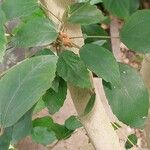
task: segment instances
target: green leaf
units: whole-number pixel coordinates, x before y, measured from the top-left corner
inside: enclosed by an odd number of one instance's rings
[[[37,17],[28,21],[20,27],[18,31],[15,36],[15,37],[12,38],[12,43],[17,47],[25,48],[32,47],[42,46],[47,45],[55,41],[58,35],[57,30],[56,32],[55,24],[54,26],[53,22],[46,18],[42,17]]]
[[[129,48],[133,50],[141,52],[148,53],[150,52],[150,31],[149,33],[150,29],[150,10],[140,10],[135,13],[130,17],[129,18],[123,27],[120,34],[122,42]]]
[[[97,45],[105,47],[105,44],[108,42],[105,40],[97,40],[99,41],[95,41],[90,44],[97,44]]]
[[[60,78],[58,90],[58,92],[55,91],[51,88],[49,89],[43,97],[44,102],[48,109],[50,114],[53,114],[59,111],[59,110],[63,105],[66,98],[67,92],[67,86],[66,82],[62,79]]]
[[[59,88],[60,80],[61,78],[58,76],[56,76],[52,83],[52,84],[51,88],[56,92],[58,92]]]
[[[34,141],[40,144],[46,145],[50,144],[56,140],[57,140],[57,138],[54,132],[52,131],[47,131],[49,130],[45,127],[34,127],[32,133],[32,135],[31,136]]]
[[[90,25],[86,25],[82,26],[82,30],[83,34],[87,34],[86,35],[90,37],[88,38],[84,41],[87,43],[89,43],[100,40],[100,38],[90,38],[91,35],[92,36],[108,36],[107,32],[103,29],[99,26],[101,25],[96,24],[92,24]],[[101,39],[103,39],[102,37]]]
[[[6,128],[2,136],[0,136],[0,149],[3,150],[8,150],[10,143],[12,135],[12,128]]]
[[[67,129],[64,125],[60,125],[56,123],[54,123],[49,127],[49,131],[54,131],[58,140],[64,140],[70,137],[73,132],[72,130]]]
[[[82,61],[78,56],[79,55],[74,54],[73,52],[69,51],[65,50],[67,51],[63,51],[60,56],[58,60],[57,67],[57,71],[59,76],[63,78],[65,81],[69,82],[75,86],[77,86],[83,88],[90,88],[91,86],[91,84],[88,70],[87,69]]]
[[[94,38],[97,36],[108,36],[107,32],[103,29],[99,26],[101,25],[96,24],[92,24],[90,25],[86,25],[82,26],[82,30],[83,34],[84,34],[89,38],[85,39],[85,43],[90,43],[101,44],[102,41],[103,48],[104,47],[108,49],[112,49],[110,48],[111,46],[107,43],[110,43],[110,41],[108,38],[107,40],[104,38]],[[89,37],[92,36],[92,38]],[[104,44],[105,43],[107,44]]]
[[[39,7],[39,8],[34,11],[31,15],[21,18],[22,23],[23,22],[28,22],[26,21],[31,20],[37,17],[45,17],[46,15],[45,16],[45,11]]]
[[[15,144],[30,134],[32,129],[32,118],[33,108],[29,110],[17,123],[13,126],[12,139],[11,143]]]
[[[134,134],[132,134],[128,136],[128,138],[135,146],[137,144],[137,140],[138,140],[136,135]],[[125,148],[128,149],[132,148],[134,146],[127,140],[125,144]]]
[[[130,8],[130,6],[129,1],[131,0],[103,0],[104,5],[106,9],[112,13],[114,15],[119,17],[120,18],[125,18],[129,16]]]
[[[80,121],[78,120],[76,116],[72,116],[70,117],[65,121],[65,125],[67,129],[72,130],[76,130],[78,128],[82,127],[82,125]]]
[[[1,24],[5,23],[6,19],[5,15],[1,7],[1,4],[0,6],[0,24]]]
[[[53,131],[55,134],[58,140],[66,139],[67,138],[71,136],[69,135],[71,135],[73,131],[72,130],[68,130],[64,125],[60,125],[56,123],[53,122],[52,118],[51,118],[48,116],[45,117],[36,119],[33,121],[33,126],[36,127],[38,126],[43,127],[47,127],[48,131]]]
[[[140,0],[130,0],[130,14],[134,13],[139,7],[140,5]]]
[[[128,125],[132,127],[138,128],[142,128],[144,126],[145,118],[147,117],[148,113],[149,103],[149,99],[148,92],[145,86],[144,85],[142,80],[140,76],[135,69],[123,64],[120,64],[121,83],[121,87],[117,87],[113,86],[108,83],[105,82],[103,83],[106,96],[112,109],[114,114],[118,117],[119,120]]]
[[[91,113],[92,108],[93,109],[95,102],[96,98],[96,94],[94,93],[90,98],[88,103],[84,111],[84,114],[82,115],[87,115],[90,111]]]
[[[53,119],[51,117],[47,116],[44,117],[35,119],[33,122],[33,127],[39,126],[46,127],[50,127],[51,125],[52,123],[53,125]]]
[[[118,86],[120,81],[120,77],[119,68],[117,63],[112,53],[108,50],[95,44],[85,44],[80,50],[80,56],[83,61],[84,61],[88,68],[101,78],[103,78],[105,81],[110,82],[114,85],[116,86],[116,85]]]
[[[44,101],[42,100],[42,96],[37,103],[34,109],[33,114],[35,114],[39,112],[45,108],[46,107]]]
[[[1,78],[0,83],[0,113],[0,126],[5,128],[11,126],[17,122],[27,111],[33,107],[33,106],[46,91],[46,90],[50,88],[52,82],[55,76],[57,57],[48,55],[46,56],[41,56],[28,59],[20,63],[6,72],[6,74]]]
[[[75,24],[80,24],[84,25],[98,23],[103,20],[103,16],[104,17],[101,11],[97,9],[97,7],[93,5],[92,5],[89,3],[77,3],[72,5],[71,5],[69,10],[68,15],[69,16],[68,21]]]
[[[15,18],[28,16],[32,14],[33,12],[37,10],[39,6],[38,5],[37,0],[4,0],[2,7],[6,15],[7,20],[15,19]]]
[[[46,55],[56,55],[52,52],[53,51],[47,48],[40,50],[35,54],[35,56]]]

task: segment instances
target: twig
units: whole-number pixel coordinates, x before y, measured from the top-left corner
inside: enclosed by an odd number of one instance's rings
[[[7,51],[15,47],[12,46],[10,47],[9,47],[5,50]]]
[[[0,75],[0,79],[5,75],[7,71],[3,71]]]
[[[70,37],[70,39],[74,39],[81,38],[85,39],[90,38],[101,38],[108,39],[115,38],[120,38],[118,37],[103,36],[84,36],[86,37],[82,36],[78,36],[80,37]]]
[[[4,132],[4,129],[2,128],[0,128],[0,136],[2,136]]]
[[[72,42],[72,44],[71,42],[72,46],[80,50],[82,48],[76,44]]]
[[[9,30],[7,26],[4,24],[4,26],[8,34],[12,37],[14,36]]]
[[[110,31],[111,39],[112,51],[117,61],[120,62],[122,61],[121,53],[120,48],[120,42],[121,44],[120,38],[116,39],[112,38],[114,37],[118,37],[119,36],[119,32],[120,24],[118,23],[118,19],[114,17],[111,17]]]
[[[121,131],[119,132],[125,137],[126,137],[128,142],[133,146],[135,146],[139,148],[137,144],[136,146],[125,134]],[[111,124],[112,124],[118,129],[120,128],[114,123],[112,121]]]
[[[38,3],[46,10],[54,17],[60,22],[63,23],[63,21],[59,18],[52,12],[39,1]]]
[[[53,144],[55,145],[49,146],[48,144],[47,148],[51,150],[52,149],[60,142],[59,140],[55,143]]]

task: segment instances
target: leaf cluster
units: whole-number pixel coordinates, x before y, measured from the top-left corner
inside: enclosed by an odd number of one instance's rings
[[[137,71],[129,66],[116,61],[111,49],[109,32],[103,29],[101,25],[105,24],[109,25],[111,18],[108,16],[113,15],[121,19],[124,23],[120,31],[120,40],[130,49],[136,52],[144,53],[149,53],[150,49],[150,10],[138,10],[140,6],[139,0],[79,0],[75,3],[69,6],[66,11],[66,18],[64,23],[75,24],[81,25],[83,37],[70,37],[59,28],[52,20],[47,17],[44,6],[36,0],[4,0],[0,5],[0,62],[4,62],[4,57],[10,46],[16,48],[24,48],[28,50],[34,48],[39,51],[31,57],[27,58],[4,72],[0,80],[0,125],[1,131],[4,131],[0,137],[0,149],[7,150],[9,146],[10,142],[14,144],[23,138],[29,135],[38,143],[45,145],[70,137],[74,130],[82,126],[79,121],[74,115],[67,119],[64,125],[57,124],[51,117],[38,118],[32,121],[32,115],[47,107],[51,115],[57,112],[63,106],[67,93],[67,84],[71,84],[75,87],[89,89],[91,96],[83,115],[87,115],[92,110],[95,101],[96,95],[92,90],[92,84],[90,79],[89,70],[98,77],[103,79],[103,84],[106,96],[114,114],[118,117],[119,120],[128,125],[135,128],[142,128],[148,113],[149,104],[148,97],[148,93],[142,79]],[[85,43],[82,47],[73,43],[73,38],[84,38]],[[10,31],[8,27],[9,22],[17,20],[18,24]],[[79,49],[79,55],[70,51],[73,47]],[[136,143],[137,139],[133,136],[129,137]],[[126,143],[126,147],[131,147],[130,143]],[[54,17],[60,21],[55,15]],[[53,14],[56,12],[50,12]],[[63,28],[63,23],[61,27]]]

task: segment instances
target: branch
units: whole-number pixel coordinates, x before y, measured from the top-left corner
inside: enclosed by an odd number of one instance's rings
[[[150,93],[150,54],[147,54],[144,59],[142,64],[141,73],[142,76],[145,84],[148,89],[149,95]],[[149,111],[145,126],[146,140],[148,148],[149,150],[150,148],[150,109],[149,107]]]
[[[96,97],[96,101],[94,107],[90,113],[88,115],[80,117],[80,119],[83,125],[86,130],[88,135],[90,138],[91,142],[96,150],[121,150],[118,137],[113,129],[113,128],[103,106],[99,94],[98,96],[97,84],[102,84],[97,81],[96,82],[96,87],[95,85],[97,95]],[[82,114],[90,98],[90,95],[89,90],[83,89],[78,88],[71,85],[69,85],[69,88],[73,102],[77,111],[79,116]],[[68,0],[49,0],[46,7],[52,12],[56,12],[55,13],[59,18],[63,18],[63,15],[65,11],[69,4],[70,4],[74,1]],[[83,36],[81,30],[80,26],[78,25],[66,24],[68,25],[64,25],[65,27],[63,32],[64,32],[70,37],[79,37]],[[84,40],[82,39],[74,38],[76,39],[72,39],[72,40],[75,45],[79,45],[80,47],[84,44]],[[71,48],[72,51],[78,54],[78,48]],[[50,15],[51,16],[48,16],[53,18],[51,19],[57,23],[55,18]],[[46,4],[46,0],[43,0],[44,4]],[[91,74],[91,79],[93,83],[93,78]]]
[[[120,38],[112,38],[115,37],[119,37],[119,26],[118,19],[114,17],[111,17],[110,31],[111,39],[112,50],[115,57],[118,62],[122,61],[121,60],[121,57],[120,44],[121,43]]]

